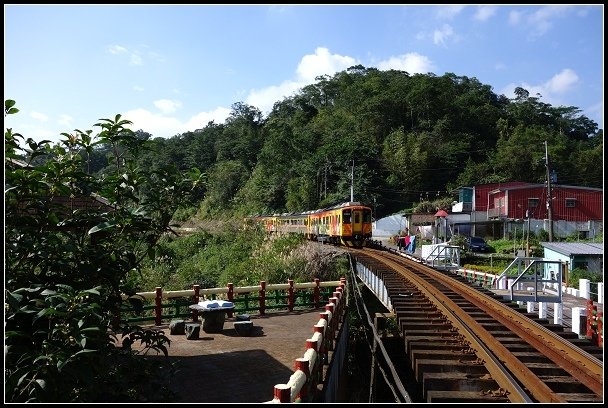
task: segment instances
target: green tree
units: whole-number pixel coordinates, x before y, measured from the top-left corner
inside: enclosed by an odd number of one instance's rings
[[[10,402],[143,402],[167,397],[172,365],[166,360],[145,358],[151,350],[168,355],[169,340],[162,332],[129,325],[119,319],[123,296],[132,294],[132,290],[124,285],[130,274],[137,274],[142,261],[153,254],[159,238],[170,229],[172,215],[180,205],[187,202],[193,189],[200,180],[200,173],[196,169],[185,175],[168,166],[150,172],[134,165],[134,156],[147,141],[125,127],[132,123],[118,115],[112,119],[101,119],[95,126],[101,131],[93,138],[90,131],[61,134],[65,137],[54,146],[48,141],[36,142],[8,128],[5,132],[5,252],[5,399]],[[83,160],[95,145],[111,146],[113,170],[96,179],[84,170]],[[17,113],[14,100],[5,100],[5,116]],[[46,161],[36,164],[35,158],[46,156]]]

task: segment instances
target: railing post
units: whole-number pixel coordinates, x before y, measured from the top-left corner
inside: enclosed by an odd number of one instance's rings
[[[313,295],[313,299],[315,309],[320,307],[320,279],[315,277],[314,281],[315,285]]]
[[[300,402],[307,402],[302,400],[308,397],[311,380],[310,372],[309,367],[309,361],[304,358],[297,358],[295,361],[295,371],[299,370],[303,372],[306,377],[306,381],[304,385],[301,389],[296,398],[300,400]]]
[[[295,302],[294,289],[294,282],[292,279],[288,279],[289,286],[288,293],[288,309],[290,312],[293,311]]]
[[[193,300],[193,304],[195,304],[195,305],[199,303],[200,285],[196,284],[192,286],[194,291]],[[192,313],[192,318],[193,322],[198,322],[198,311],[193,309],[191,315]]]
[[[291,388],[289,385],[285,384],[278,384],[274,386],[274,397],[272,402],[287,403],[291,403]]]
[[[598,346],[603,348],[603,312],[598,312],[597,315],[597,334],[598,340],[597,342]]]
[[[155,324],[159,327],[162,323],[162,288],[160,287],[156,287],[155,290],[156,295],[155,300]]]
[[[259,311],[260,315],[264,315],[265,313],[265,292],[266,282],[264,281],[260,281],[259,302]]]
[[[594,306],[592,300],[587,300],[586,315],[586,336],[591,338],[593,335],[592,324],[593,314],[593,310]]]
[[[228,301],[233,303],[234,305],[234,287],[233,283],[229,283],[227,284],[228,290],[227,295]],[[228,311],[226,316],[230,318],[233,317],[233,313],[232,311]]]
[[[327,359],[328,357],[326,345],[326,335],[327,331],[326,329],[327,325],[315,324],[313,328],[314,333],[320,333],[321,337],[321,341],[317,345],[317,349],[319,365],[317,381],[320,383],[323,381],[323,366],[328,363]],[[324,315],[327,322],[328,317],[326,312],[320,314]]]

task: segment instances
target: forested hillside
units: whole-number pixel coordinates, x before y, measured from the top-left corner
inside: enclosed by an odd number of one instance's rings
[[[313,209],[349,199],[353,160],[355,200],[374,205],[377,217],[412,206],[419,202],[454,196],[454,189],[460,186],[505,181],[544,182],[546,177],[544,140],[548,142],[549,156],[559,184],[602,187],[603,133],[595,122],[582,115],[579,107],[551,105],[541,102],[541,95],[531,96],[526,89],[516,88],[514,100],[494,93],[491,87],[467,76],[422,74],[411,75],[402,71],[382,71],[361,66],[355,66],[333,76],[318,77],[316,83],[305,87],[292,96],[276,103],[266,118],[256,107],[239,102],[233,105],[231,114],[225,124],[210,123],[169,139],[155,138],[141,129],[137,134],[151,141],[151,149],[139,156],[138,163],[155,168],[171,163],[183,170],[195,167],[206,174],[205,188],[201,193],[200,215],[204,216],[235,211],[239,214]],[[101,145],[93,153],[96,170],[102,170],[110,146]]]

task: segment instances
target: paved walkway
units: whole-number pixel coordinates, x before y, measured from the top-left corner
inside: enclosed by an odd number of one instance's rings
[[[160,326],[171,341],[169,348],[169,359],[176,363],[179,370],[171,387],[179,396],[175,403],[261,403],[273,400],[273,391],[276,384],[287,383],[294,371],[295,359],[303,357],[307,340],[313,336],[313,326],[317,324],[324,309],[302,311],[286,312],[270,312],[263,316],[250,314],[250,320],[254,323],[253,331],[249,337],[239,337],[234,328],[235,318],[227,318],[222,333],[209,334],[201,331],[199,340],[188,340],[185,335],[171,335],[167,324]]]

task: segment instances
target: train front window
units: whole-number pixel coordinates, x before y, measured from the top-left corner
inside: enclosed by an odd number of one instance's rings
[[[351,210],[344,210],[343,213],[343,224],[350,224],[351,222]]]
[[[363,213],[363,222],[366,223],[371,223],[371,210],[367,210],[366,208]]]
[[[356,224],[360,223],[360,212],[358,211],[357,210],[354,214],[354,223]]]

